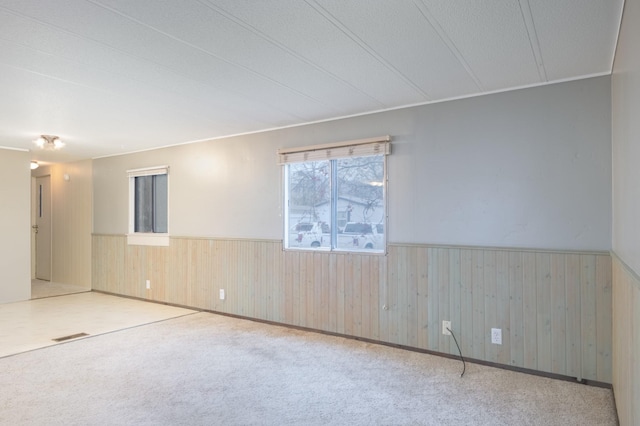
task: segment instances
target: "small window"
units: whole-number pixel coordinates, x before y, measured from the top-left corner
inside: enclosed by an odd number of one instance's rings
[[[132,170],[128,171],[130,185],[130,218],[128,240],[129,244],[146,245],[158,245],[165,246],[169,244],[168,231],[168,167],[162,166],[153,168]]]
[[[390,151],[389,141],[384,139],[353,144],[323,146],[280,151],[281,161],[284,165],[285,189],[285,227],[284,246],[291,249],[306,249],[381,252],[386,252],[386,243],[383,231],[386,220],[385,198],[386,178],[386,156]]]
[[[134,177],[134,228],[134,232],[151,233],[167,233],[167,174],[162,175],[142,176]]]

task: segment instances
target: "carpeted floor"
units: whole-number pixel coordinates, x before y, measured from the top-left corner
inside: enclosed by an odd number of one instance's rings
[[[616,418],[610,390],[469,364],[465,376],[460,378],[462,365],[459,361],[351,340],[204,313],[195,314],[70,342],[0,359],[0,424],[9,425],[375,425],[616,425]]]

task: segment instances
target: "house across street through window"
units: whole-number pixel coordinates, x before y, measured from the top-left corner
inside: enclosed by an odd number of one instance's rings
[[[344,146],[316,149],[306,152],[280,155],[284,163],[285,209],[285,224],[284,247],[290,249],[309,249],[327,251],[364,251],[374,253],[384,253],[386,249],[385,227],[386,219],[386,156],[390,151],[387,140],[382,148],[375,143],[363,144],[354,147]]]

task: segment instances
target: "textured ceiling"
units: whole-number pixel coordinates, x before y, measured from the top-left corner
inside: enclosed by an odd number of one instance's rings
[[[0,146],[30,149],[34,159],[56,162],[96,157],[317,121],[393,108],[611,73],[624,0],[306,0],[0,0]],[[60,135],[68,144],[61,152],[37,151],[32,142],[40,134]]]

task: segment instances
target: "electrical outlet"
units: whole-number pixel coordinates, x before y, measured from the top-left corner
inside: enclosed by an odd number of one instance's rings
[[[146,280],[146,288],[147,290],[151,289],[151,287],[150,280]]]
[[[451,321],[443,320],[442,323],[442,334],[445,335],[451,335],[451,332],[449,331],[451,328]]]
[[[502,343],[502,330],[498,328],[492,328],[491,331],[491,343],[501,345]]]
[[[224,300],[225,298],[225,291],[224,289],[220,289],[219,292],[219,296],[220,300]]]

